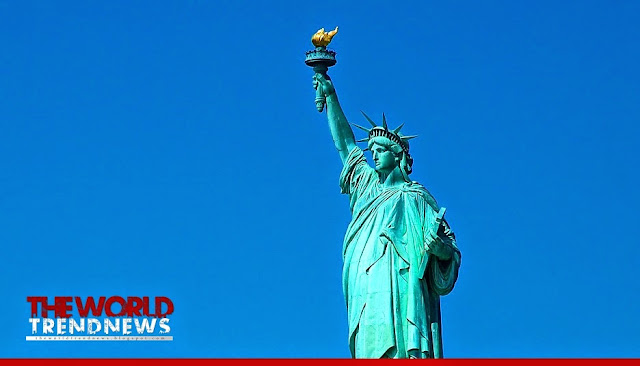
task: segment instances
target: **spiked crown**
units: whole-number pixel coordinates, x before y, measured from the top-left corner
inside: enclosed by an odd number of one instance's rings
[[[409,147],[408,140],[415,138],[418,135],[406,136],[401,134],[400,131],[404,124],[404,123],[392,130],[389,130],[384,112],[382,116],[382,126],[378,126],[375,122],[362,111],[361,112],[370,124],[371,124],[372,128],[366,128],[353,123],[354,126],[367,132],[368,134],[367,138],[355,141],[358,142],[367,142],[376,137],[384,137],[398,144],[407,155],[409,155]],[[363,149],[367,150],[368,148]]]

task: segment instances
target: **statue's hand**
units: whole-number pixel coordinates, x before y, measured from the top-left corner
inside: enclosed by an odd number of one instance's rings
[[[429,232],[427,241],[425,244],[425,248],[428,253],[437,257],[442,260],[447,260],[451,258],[452,252],[451,248],[444,242],[440,236],[435,236]]]
[[[313,77],[313,85],[316,90],[319,88],[325,98],[326,97],[335,93],[334,87],[331,81],[324,75],[320,73],[316,73]]]

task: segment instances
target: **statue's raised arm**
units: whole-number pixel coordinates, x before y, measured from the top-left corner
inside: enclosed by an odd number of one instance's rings
[[[343,163],[345,162],[350,152],[356,145],[354,134],[340,105],[332,81],[326,76],[321,73],[316,73],[313,78],[313,84],[317,91],[319,91],[326,101],[326,105],[329,128],[336,148]]]

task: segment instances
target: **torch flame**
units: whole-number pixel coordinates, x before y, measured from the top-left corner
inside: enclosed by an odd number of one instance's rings
[[[312,37],[311,39],[314,46],[319,47],[326,47],[331,41],[334,36],[338,31],[338,27],[335,28],[335,29],[329,32],[325,32],[324,28],[322,28],[315,33]]]

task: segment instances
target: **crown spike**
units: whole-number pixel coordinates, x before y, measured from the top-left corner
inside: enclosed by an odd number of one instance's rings
[[[364,111],[361,111],[361,112],[363,115],[368,121],[372,126],[373,127],[377,127],[377,126],[373,120],[364,113]]]
[[[356,141],[357,143],[364,142],[368,142],[369,140],[368,136],[367,138],[361,139]]]
[[[393,130],[393,133],[398,134],[403,126],[404,126],[404,123],[403,123],[401,124],[397,127],[397,128]]]
[[[386,130],[388,131],[388,127],[386,119],[384,112],[382,114],[382,127]]]
[[[401,139],[404,140],[408,140],[418,137],[418,135],[412,135],[410,136],[401,136]]]
[[[353,126],[365,131],[366,131],[368,134],[371,130],[361,126],[354,123],[352,123]]]

